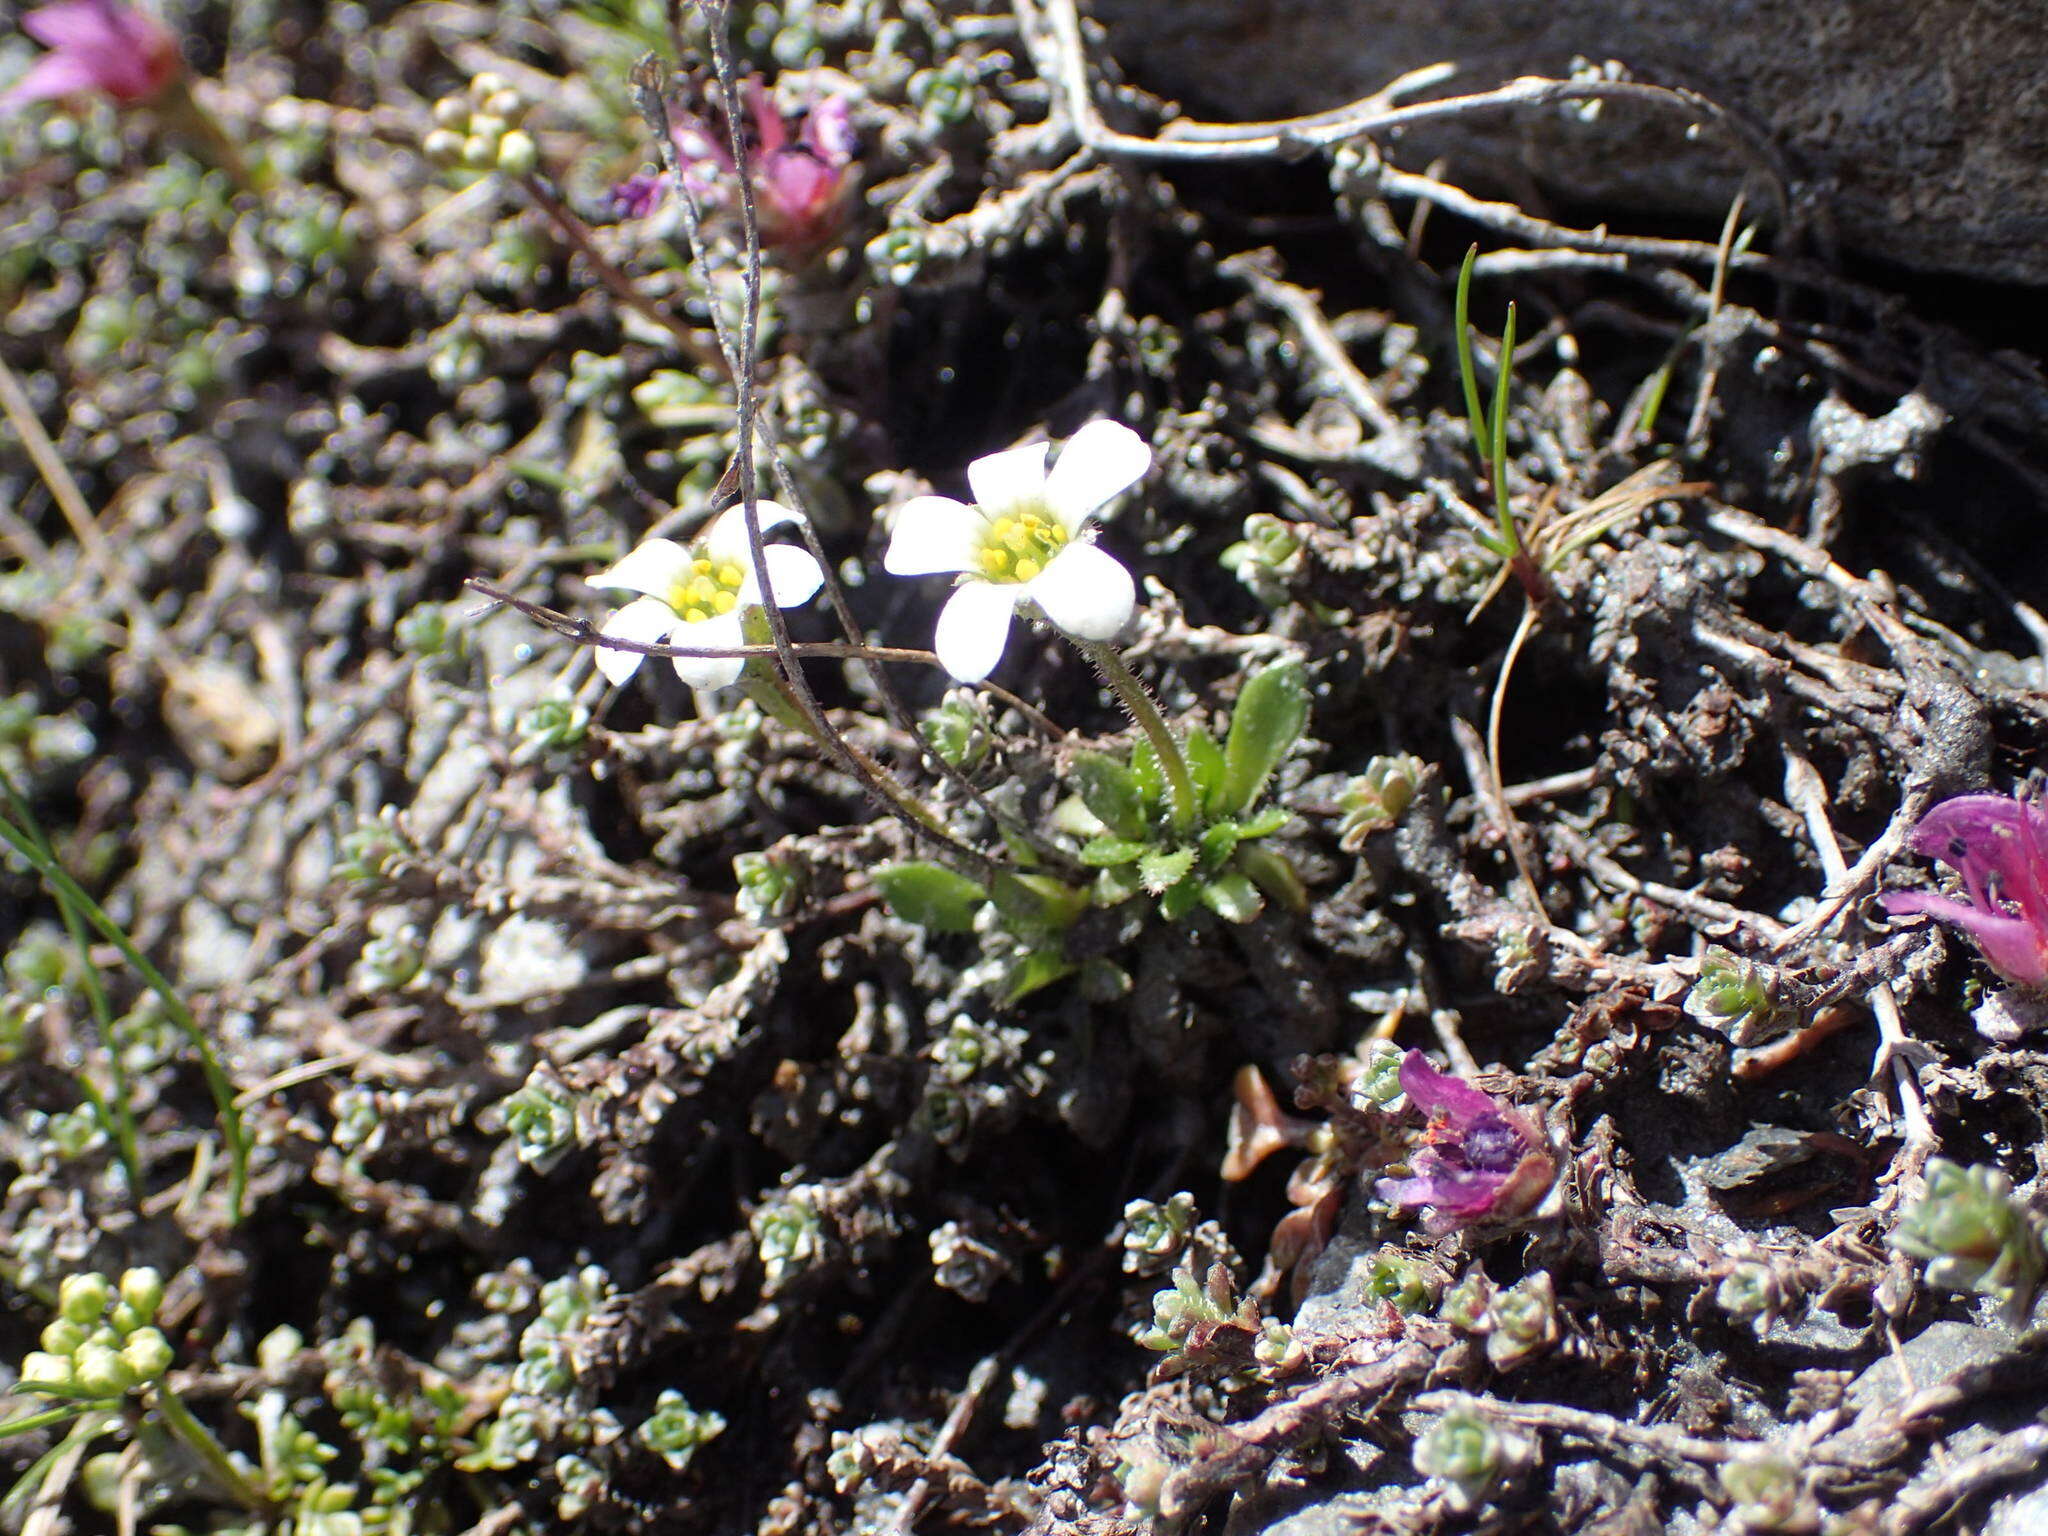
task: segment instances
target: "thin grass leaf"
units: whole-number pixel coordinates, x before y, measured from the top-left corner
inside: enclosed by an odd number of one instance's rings
[[[0,1422],[0,1440],[31,1432],[60,1423],[85,1411],[84,1406],[67,1403]]]
[[[1454,334],[1469,425],[1475,452],[1484,465],[1488,460],[1487,418],[1482,408],[1469,324],[1469,295],[1477,248],[1475,244],[1468,249],[1462,264],[1455,296]]]
[[[78,884],[56,858],[6,820],[0,817],[0,841],[4,841],[35,869],[58,900],[73,904],[83,919],[118,950],[127,962],[163,1002],[173,1024],[192,1045],[217,1111],[217,1119],[230,1154],[229,1217],[231,1226],[241,1221],[252,1140],[237,1104],[234,1090],[205,1033],[177,990],[140,950],[122,927]]]
[[[1489,458],[1497,515],[1502,537],[1513,553],[1521,553],[1520,533],[1514,521],[1508,497],[1506,470],[1506,435],[1516,330],[1516,307],[1510,302],[1501,342],[1489,428],[1491,446]]]
[[[93,959],[83,916],[69,900],[58,894],[59,917],[79,957],[81,982],[114,1085],[112,1100],[82,1071],[75,1080],[116,1150],[132,1196],[139,1200],[142,1194],[138,1136],[133,1110],[133,1095],[125,1063],[114,1038],[112,1009]],[[57,855],[28,801],[4,769],[0,767],[0,791],[7,803],[6,818],[54,863]]]

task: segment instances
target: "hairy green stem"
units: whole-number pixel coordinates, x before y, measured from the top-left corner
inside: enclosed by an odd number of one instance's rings
[[[1182,748],[1149,693],[1115,648],[1104,642],[1073,639],[1076,646],[1091,663],[1153,747],[1167,785],[1173,829],[1184,837],[1194,832],[1199,805],[1195,785]]]

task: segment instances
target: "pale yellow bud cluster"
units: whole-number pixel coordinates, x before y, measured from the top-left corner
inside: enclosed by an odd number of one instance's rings
[[[437,163],[480,171],[496,170],[512,176],[530,175],[538,165],[538,146],[530,133],[520,126],[529,104],[499,76],[488,72],[474,77],[466,91],[439,99],[432,110],[436,125],[425,137],[422,148]]]
[[[117,1291],[102,1274],[88,1273],[67,1277],[59,1290],[59,1316],[43,1329],[40,1348],[24,1357],[19,1374],[22,1386],[93,1398],[113,1398],[161,1379],[174,1361],[173,1349],[153,1321],[163,1298],[163,1283],[154,1269],[138,1268],[124,1272]]]

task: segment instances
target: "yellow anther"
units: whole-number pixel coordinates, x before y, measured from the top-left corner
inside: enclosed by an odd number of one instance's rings
[[[700,577],[710,575],[714,569],[713,562],[707,557],[699,556],[693,560],[692,568],[693,574]]]
[[[689,606],[682,611],[681,616],[686,623],[695,624],[703,622],[710,616],[704,609],[696,606]]]
[[[1016,577],[1019,582],[1028,582],[1034,579],[1043,569],[1038,561],[1027,556],[1019,559],[1016,566]]]
[[[721,585],[736,592],[743,583],[744,575],[742,568],[736,564],[728,563],[720,568],[717,574]]]
[[[713,606],[716,612],[722,615],[731,612],[737,604],[737,594],[729,591],[722,591],[716,595],[713,601]]]

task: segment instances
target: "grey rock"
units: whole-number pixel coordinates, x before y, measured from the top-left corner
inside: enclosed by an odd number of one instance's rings
[[[1669,0],[1562,0],[1556,5],[1505,5],[1479,0],[1418,5],[1386,0],[1096,0],[1112,52],[1134,80],[1216,120],[1246,120],[1324,110],[1374,92],[1403,72],[1448,60],[1459,65],[1458,86],[1475,91],[1524,74],[1565,75],[1575,58],[1619,61],[1636,78],[1694,87],[1755,125],[1784,152],[1801,220],[1832,221],[1847,244],[1912,267],[2017,281],[2048,280],[2048,178],[2040,174],[2048,138],[2048,30],[2039,0],[1741,0],[1714,7]],[[1514,193],[1532,179],[1574,198],[1719,220],[1741,180],[1738,162],[1723,144],[1686,141],[1683,117],[1606,104],[1596,116],[1556,109],[1497,113],[1390,145],[1398,164],[1419,171],[1437,152],[1453,155],[1450,178],[1479,190]]]
[[[2019,1337],[2007,1329],[1983,1327],[1954,1320],[1939,1320],[1904,1342],[1898,1356],[1881,1359],[1864,1371],[1850,1386],[1845,1399],[1849,1407],[1860,1414],[1878,1405],[1895,1404],[1911,1390],[1923,1390],[1952,1381],[1975,1369],[2014,1355],[2022,1345]],[[1901,1376],[1901,1359],[1913,1385],[1909,1390]]]

